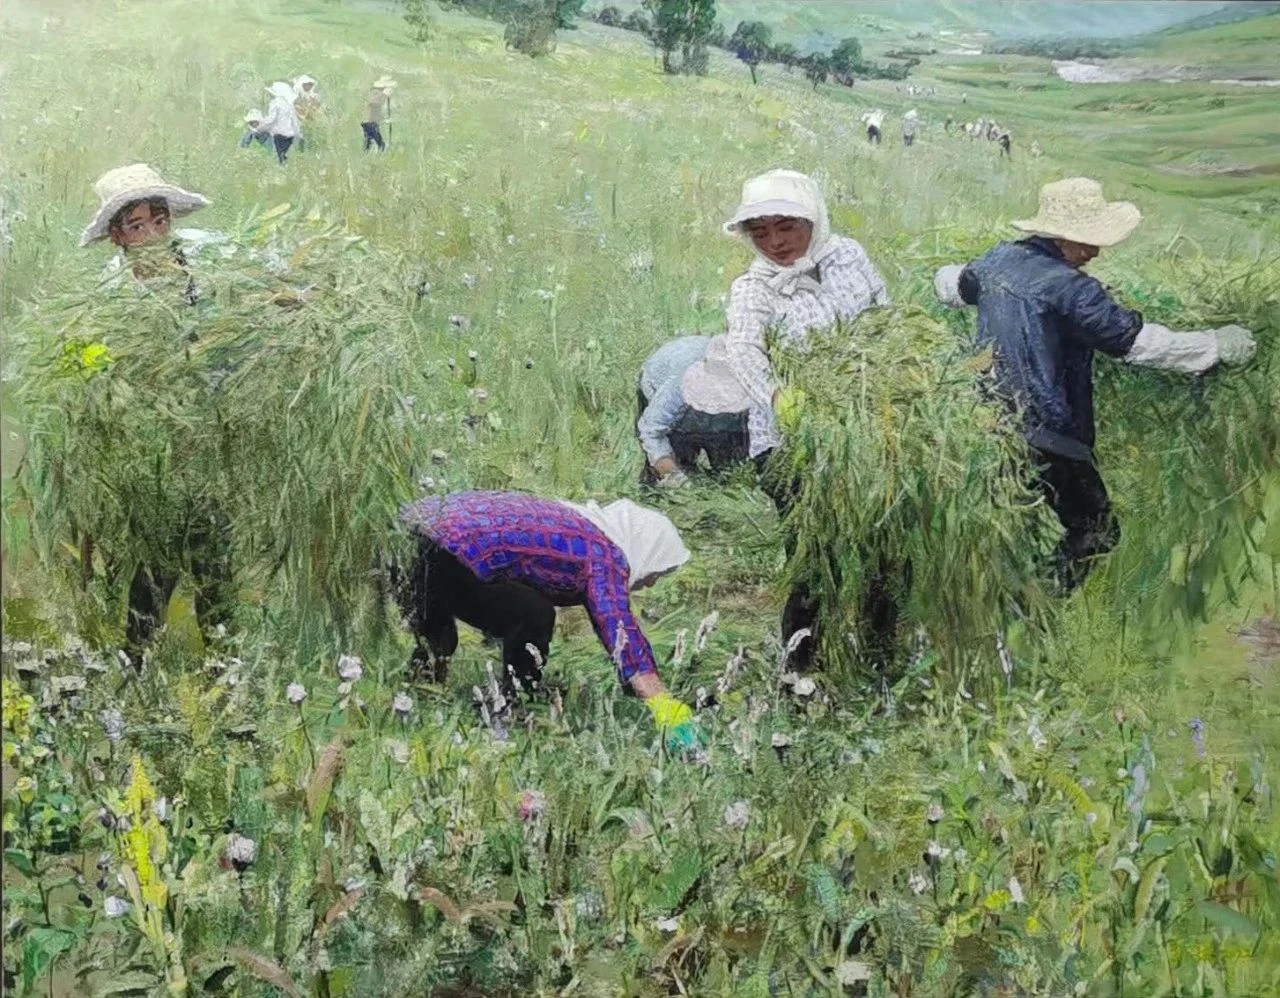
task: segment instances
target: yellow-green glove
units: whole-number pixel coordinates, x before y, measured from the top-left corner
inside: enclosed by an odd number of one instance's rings
[[[788,386],[780,391],[775,408],[776,415],[780,426],[787,432],[793,432],[797,429],[806,398],[805,393],[799,388]]]
[[[694,716],[690,707],[665,691],[643,700],[652,715],[656,727],[665,734],[669,751],[678,752],[698,747],[702,742],[702,735],[694,720]]]

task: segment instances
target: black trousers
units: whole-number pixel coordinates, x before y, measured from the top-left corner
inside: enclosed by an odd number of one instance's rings
[[[897,568],[881,560],[865,580],[860,600],[857,637],[859,658],[879,668],[888,665],[894,658],[900,605],[894,590],[895,581],[905,588],[910,586],[910,563]],[[816,647],[816,625],[820,610],[819,602],[807,585],[798,582],[790,593],[782,613],[781,634],[784,645],[800,630],[807,629],[811,632],[795,648],[789,661],[798,672],[813,669]],[[799,496],[801,482],[777,474],[767,463],[772,452],[765,452],[755,459],[762,487],[773,501],[780,517],[785,517]],[[796,551],[796,539],[788,529],[784,535],[784,548],[789,560]],[[839,579],[839,566],[832,564],[831,571]]]
[[[1119,541],[1121,527],[1114,516],[1103,478],[1091,462],[1072,459],[1037,449],[1033,453],[1035,464],[1034,484],[1057,515],[1065,532],[1053,558],[1054,579],[1061,594],[1066,595],[1082,584],[1092,568],[1096,557],[1113,549]]]
[[[748,460],[749,448],[749,437],[745,412],[740,419],[738,428],[732,432],[703,433],[672,431],[669,435],[673,456],[681,469],[695,468],[700,452],[705,452],[712,470],[719,471]],[[644,485],[656,485],[658,477],[646,458],[641,474],[640,483]],[[637,422],[648,406],[648,400],[641,389],[637,388]]]
[[[397,597],[418,643],[410,664],[415,671],[426,671],[436,682],[445,680],[448,659],[455,653],[458,644],[457,619],[502,642],[503,686],[508,695],[517,691],[516,683],[525,690],[537,688],[555,625],[555,604],[544,594],[523,582],[503,580],[482,581],[453,555],[426,538],[420,538],[417,555],[407,578],[397,582]],[[536,656],[529,651],[530,644],[538,651]]]
[[[874,126],[868,126],[867,131],[867,137],[869,142],[876,144],[881,144],[881,134],[879,129]]]
[[[273,137],[275,150],[277,155],[278,161],[281,165],[285,164],[288,152],[294,141],[293,137],[274,135]]]
[[[381,134],[378,123],[372,122],[363,122],[361,126],[363,133],[363,147],[364,151],[368,151],[372,145],[377,145],[379,151],[385,151],[385,142]]]
[[[914,142],[915,136],[913,135],[904,135],[904,146],[911,146]]]

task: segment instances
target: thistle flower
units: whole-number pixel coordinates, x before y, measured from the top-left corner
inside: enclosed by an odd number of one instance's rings
[[[451,314],[448,318],[449,325],[456,331],[460,332],[468,330],[471,326],[471,322],[469,318],[460,314]]]
[[[237,872],[243,873],[256,859],[257,845],[255,841],[238,833],[232,833],[227,839],[224,850],[225,859],[235,868]]]
[[[750,818],[750,811],[748,803],[744,800],[739,800],[727,806],[723,815],[723,821],[725,826],[733,830],[740,830],[745,828]]]
[[[915,895],[921,895],[930,888],[930,880],[926,877],[918,872],[913,872],[909,877],[908,882],[908,886]]]
[[[526,370],[531,370],[534,366],[534,360],[530,357],[526,357],[524,361],[524,366]]]
[[[944,810],[941,805],[935,803],[931,803],[926,810],[926,821],[931,824],[936,824],[941,821],[944,816]]]
[[[478,352],[474,349],[468,351],[468,359],[474,366],[478,361]]]
[[[337,670],[340,677],[343,681],[352,683],[359,680],[363,674],[362,662],[357,656],[345,654],[339,657],[337,664]]]
[[[408,719],[413,710],[414,704],[412,698],[407,692],[402,691],[397,693],[393,699],[392,707],[394,712],[400,720],[404,721]]]
[[[718,625],[719,616],[718,611],[713,611],[701,620],[695,632],[694,645],[695,652],[700,653],[703,649],[709,636],[715,631]]]
[[[99,718],[109,741],[116,744],[123,738],[125,731],[125,725],[123,717],[119,710],[112,708],[101,711]]]
[[[304,685],[300,683],[295,682],[289,684],[286,689],[286,696],[289,702],[300,706],[307,696],[307,691]]]
[[[521,820],[527,822],[534,821],[543,814],[546,806],[546,798],[541,792],[534,790],[523,790],[519,798],[518,805],[518,814]]]
[[[104,899],[104,909],[106,917],[112,919],[122,917],[127,914],[131,907],[129,902],[125,899],[114,896],[109,896]]]

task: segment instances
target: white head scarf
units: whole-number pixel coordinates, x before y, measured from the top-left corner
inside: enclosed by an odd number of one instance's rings
[[[647,577],[667,574],[684,564],[691,557],[675,526],[665,515],[621,498],[602,507],[593,500],[583,504],[568,502],[563,503],[594,523],[626,556],[629,567],[629,587]]]
[[[834,248],[825,200],[817,183],[806,174],[780,168],[750,179],[743,186],[741,204],[724,226],[725,232],[742,237],[758,256],[752,267],[755,272],[764,276],[772,289],[790,297],[801,286],[816,290],[820,285],[809,275]],[[809,247],[803,256],[788,267],[781,267],[758,251],[743,226],[745,221],[768,216],[778,216],[802,218],[812,222],[813,230]]]

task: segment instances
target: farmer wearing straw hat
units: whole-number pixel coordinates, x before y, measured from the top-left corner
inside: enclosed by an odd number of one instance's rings
[[[366,152],[375,144],[381,153],[386,149],[386,143],[381,133],[381,125],[386,119],[390,129],[390,99],[397,85],[393,79],[384,75],[374,82],[367,99],[367,110],[365,119],[362,123],[363,147]]]
[[[768,455],[781,441],[778,422],[793,423],[803,395],[777,385],[766,344],[766,333],[776,329],[782,348],[805,348],[810,330],[829,328],[874,307],[890,304],[884,280],[855,239],[831,234],[822,190],[812,178],[791,170],[774,170],[746,181],[739,206],[723,226],[725,232],[750,244],[756,257],[745,273],[732,283],[726,314],[728,331],[708,344],[706,357],[690,366],[682,382],[685,402],[704,414],[747,411],[748,455],[762,471]],[[896,609],[882,578],[871,579],[863,616],[873,632],[870,644],[887,646],[896,627]],[[799,588],[792,592],[782,616],[784,641],[800,630],[812,629],[818,610],[807,592]],[[789,510],[799,483],[778,483],[766,474],[763,480],[781,514]],[[811,663],[813,640],[804,638],[796,650],[797,665],[802,668]]]
[[[877,145],[881,144],[881,134],[885,112],[877,109],[863,114],[860,119],[866,126],[868,142]]]
[[[904,115],[902,130],[904,145],[909,147],[914,143],[919,119],[918,111],[913,108]]]
[[[245,114],[243,119],[246,129],[238,144],[240,148],[247,148],[255,142],[265,147],[270,139],[270,135],[262,129],[263,113],[255,107]]]
[[[601,506],[593,502],[580,504],[515,493],[475,491],[421,499],[405,507],[401,520],[417,538],[417,555],[408,578],[393,578],[399,601],[419,644],[412,665],[434,664],[439,678],[458,644],[457,619],[501,640],[507,692],[537,685],[549,650],[557,606],[584,606],[626,689],[642,699],[673,748],[693,748],[698,738],[691,710],[668,693],[657,673],[655,656],[631,609],[629,592],[647,587],[688,560],[689,553],[668,517],[624,499]]]
[[[318,114],[321,104],[321,99],[317,88],[315,79],[304,74],[295,78],[292,82],[292,87],[296,97],[294,104],[295,109],[302,122],[309,122]]]
[[[1135,230],[1142,216],[1130,202],[1107,202],[1096,180],[1074,177],[1043,186],[1036,217],[1011,223],[1028,238],[1000,244],[967,266],[951,265],[937,271],[934,288],[940,300],[953,307],[978,306],[978,345],[993,349],[993,381],[998,394],[1021,411],[1024,431],[1036,462],[1036,484],[1066,531],[1053,561],[1059,589],[1068,593],[1083,582],[1095,557],[1114,548],[1120,533],[1094,456],[1093,359],[1096,350],[1133,364],[1198,375],[1219,364],[1238,365],[1250,360],[1256,349],[1252,333],[1234,324],[1208,331],[1176,333],[1117,303],[1101,283],[1082,270],[1103,248],[1119,244]]]
[[[220,234],[191,229],[171,231],[171,220],[194,212],[210,204],[206,197],[167,182],[148,164],[133,164],[108,171],[93,184],[100,203],[79,241],[82,248],[107,239],[119,249],[103,280],[105,285],[118,286],[127,271],[137,286],[146,290],[146,282],[167,272],[186,279],[185,301],[194,306],[198,296],[187,269],[188,255],[204,245],[223,240]],[[150,640],[179,581],[178,563],[188,563],[196,585],[195,608],[199,623],[209,628],[223,621],[229,609],[230,567],[225,516],[197,501],[184,508],[185,530],[166,544],[168,564],[137,565],[129,582],[126,637],[129,649],[138,653]],[[118,573],[123,566],[117,552],[103,552],[110,574]],[[144,517],[151,511],[139,510]]]
[[[669,487],[686,484],[688,471],[694,469],[700,454],[705,453],[712,471],[746,460],[749,453],[748,412],[752,404],[733,375],[721,366],[719,382],[707,386],[703,394],[711,396],[716,412],[704,412],[689,404],[684,391],[684,376],[692,365],[704,359],[712,340],[704,336],[682,336],[663,345],[644,362],[639,380],[637,434],[647,460],[641,479],[642,484]],[[717,341],[717,350],[724,351],[723,339]]]
[[[282,81],[277,81],[266,88],[272,99],[269,105],[266,119],[261,126],[263,130],[269,133],[272,137],[279,164],[285,165],[290,147],[302,132],[297,112],[294,105],[296,95],[290,85]]]

